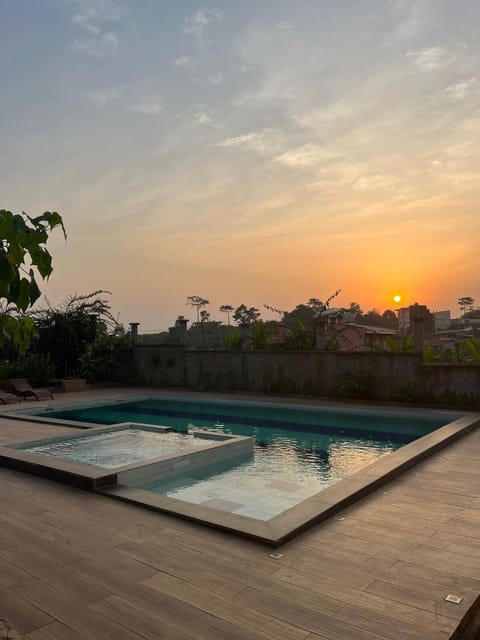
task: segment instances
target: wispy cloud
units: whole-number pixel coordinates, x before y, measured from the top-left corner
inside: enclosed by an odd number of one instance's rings
[[[293,20],[286,20],[282,21],[279,21],[275,26],[276,29],[281,31],[285,31],[292,30],[294,26],[294,24]]]
[[[113,0],[74,0],[76,11],[71,20],[72,24],[88,35],[84,37],[75,39],[73,45],[75,51],[98,57],[117,52],[119,41],[117,36],[112,30],[112,24],[118,21],[126,15],[125,5]]]
[[[88,100],[94,104],[100,107],[104,107],[108,103],[116,100],[120,98],[123,92],[123,87],[115,87],[110,89],[105,89],[96,91],[88,95]]]
[[[76,8],[76,12],[71,19],[72,23],[95,35],[99,35],[104,29],[105,23],[117,21],[126,15],[125,6],[114,0],[75,0],[74,4]]]
[[[208,80],[211,84],[216,85],[222,84],[224,80],[224,74],[220,72],[216,72],[208,76]]]
[[[204,47],[212,42],[206,37],[212,25],[219,22],[223,19],[223,12],[216,8],[212,8],[202,7],[185,18],[183,25],[183,32],[187,35],[192,36],[195,44],[200,47]]]
[[[150,116],[156,116],[160,114],[162,110],[162,103],[159,98],[155,97],[150,97],[131,105],[130,109],[134,112]]]
[[[81,40],[77,39],[74,40],[73,47],[74,51],[97,57],[102,57],[107,54],[111,54],[115,53],[118,47],[118,39],[114,33],[110,32],[106,32],[94,38],[89,38]]]
[[[257,152],[264,155],[272,154],[278,151],[282,143],[279,136],[278,132],[270,128],[266,128],[260,130],[226,139],[216,145],[222,147],[239,148]]]
[[[444,91],[448,97],[452,102],[460,102],[466,99],[474,91],[479,88],[479,82],[477,78],[473,77],[468,79],[451,85],[445,88]]]
[[[354,189],[365,192],[370,191],[387,190],[392,191],[395,187],[395,180],[388,176],[380,174],[372,175],[362,175],[353,185]]]
[[[194,117],[197,123],[202,124],[210,124],[212,121],[211,117],[206,113],[202,111],[199,111],[194,113]]]
[[[444,67],[447,61],[446,56],[446,50],[441,47],[433,47],[431,48],[425,48],[420,50],[407,52],[406,57],[411,58],[414,65],[423,71],[428,72],[436,70]]]
[[[320,145],[313,143],[307,143],[305,145],[289,150],[274,158],[272,163],[275,164],[293,168],[306,168],[318,166],[322,163],[333,158],[332,152],[325,149]]]
[[[189,69],[193,69],[193,64],[191,60],[188,56],[181,56],[173,60],[173,64],[176,66],[185,68]]]

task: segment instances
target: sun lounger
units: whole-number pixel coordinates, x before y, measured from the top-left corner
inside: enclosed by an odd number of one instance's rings
[[[37,388],[33,388],[30,384],[26,379],[10,379],[10,382],[15,392],[25,398],[32,396],[38,400],[49,399],[49,398],[53,399],[52,393],[47,389]]]
[[[0,392],[0,402],[4,404],[15,403],[20,401],[19,397],[13,394],[7,392],[1,391]]]

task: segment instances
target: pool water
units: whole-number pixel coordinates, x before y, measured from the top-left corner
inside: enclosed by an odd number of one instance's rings
[[[167,480],[135,486],[143,489],[182,500],[233,512],[262,520],[267,520],[370,464],[401,446],[399,442],[391,443],[347,437],[338,438],[307,432],[284,433],[253,428],[253,434],[255,438],[254,457],[239,460],[234,464],[218,464],[181,474]],[[232,431],[238,431],[232,423]]]
[[[206,437],[196,438],[190,434],[169,432],[161,433],[145,429],[133,428],[129,428],[110,432],[77,438],[66,439],[53,443],[49,443],[26,447],[22,447],[25,451],[47,455],[84,464],[88,464],[107,469],[111,469],[144,461],[157,457],[204,448],[217,441]]]
[[[263,520],[267,520],[416,439],[451,421],[453,416],[352,409],[329,409],[307,406],[206,400],[202,402],[188,399],[148,398],[140,400],[94,407],[48,411],[50,417],[105,424],[133,421],[172,427],[175,431],[186,434],[193,428],[213,430],[245,436],[253,436],[255,440],[254,455],[177,474],[161,481],[135,486],[151,492]]]

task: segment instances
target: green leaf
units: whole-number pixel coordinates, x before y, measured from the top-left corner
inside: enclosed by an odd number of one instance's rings
[[[51,274],[53,270],[52,265],[52,258],[49,252],[45,248],[32,247],[30,250],[30,255],[32,263],[38,270],[43,279],[47,278]]]
[[[31,284],[30,281],[25,278],[21,278],[18,286],[18,290],[16,302],[17,307],[22,311],[26,311],[26,310],[30,304],[30,288]]]

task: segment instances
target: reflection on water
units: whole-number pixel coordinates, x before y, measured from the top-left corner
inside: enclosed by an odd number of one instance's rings
[[[368,438],[337,437],[317,433],[296,431],[292,433],[279,428],[273,429],[227,423],[220,430],[241,435],[252,435],[255,439],[254,456],[211,466],[181,474],[160,483],[149,483],[141,488],[179,499],[253,517],[262,520],[267,520],[372,463],[401,446],[398,442]],[[202,427],[212,429],[212,425],[200,425],[197,420],[196,428]]]

